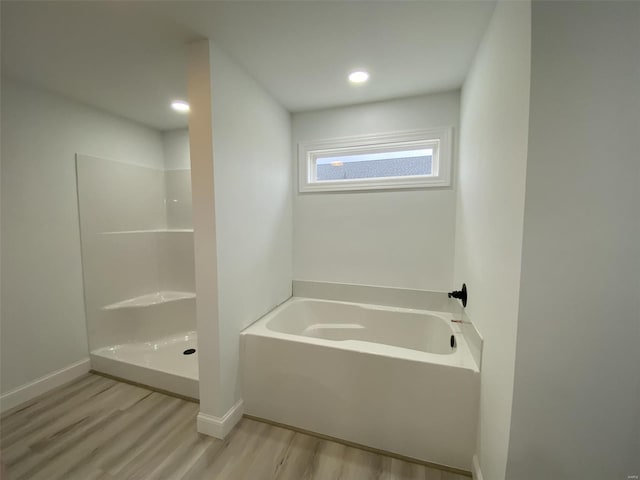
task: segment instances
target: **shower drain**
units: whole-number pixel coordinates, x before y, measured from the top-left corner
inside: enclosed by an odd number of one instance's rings
[[[195,353],[196,351],[196,349],[194,348],[188,348],[190,349],[186,349],[183,353],[183,355],[191,355]]]

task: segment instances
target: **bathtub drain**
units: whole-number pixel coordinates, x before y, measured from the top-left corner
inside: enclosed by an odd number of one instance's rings
[[[183,353],[183,355],[191,355],[195,353],[196,351],[196,349],[194,348],[188,348],[190,349],[186,349]]]

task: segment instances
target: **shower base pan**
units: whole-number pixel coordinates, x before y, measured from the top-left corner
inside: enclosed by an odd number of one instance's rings
[[[195,399],[199,398],[198,366],[197,351],[197,332],[190,331],[179,333],[169,337],[147,342],[130,343],[105,347],[91,352],[91,362],[93,370],[127,380]]]

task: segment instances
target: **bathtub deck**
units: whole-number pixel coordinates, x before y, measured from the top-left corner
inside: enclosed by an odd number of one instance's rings
[[[7,479],[24,479],[107,480],[131,478],[161,480],[177,479],[256,480],[268,479],[287,480],[315,479],[320,480],[346,479],[407,480],[466,480],[466,477],[384,456],[253,420],[243,419],[225,442],[198,434],[195,430],[195,418],[198,411],[197,404],[96,375],[89,374],[42,397],[8,412],[1,420],[2,460],[6,467]]]

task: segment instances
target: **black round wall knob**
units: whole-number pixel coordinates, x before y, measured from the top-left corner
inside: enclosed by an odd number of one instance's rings
[[[448,295],[449,298],[455,298],[461,300],[463,307],[466,307],[467,303],[467,291],[466,284],[463,283],[462,288],[461,290],[449,292]]]

